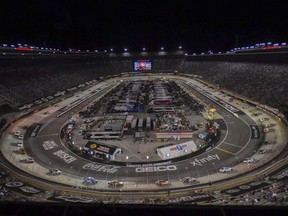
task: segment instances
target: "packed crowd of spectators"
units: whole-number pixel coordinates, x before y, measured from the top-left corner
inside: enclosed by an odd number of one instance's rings
[[[179,66],[183,60],[182,58],[167,58],[163,59],[155,59],[153,62],[152,69],[153,71],[162,72],[174,72]]]
[[[134,70],[133,67],[133,60],[129,59],[125,59],[121,60],[116,60],[110,61],[111,67],[113,68],[111,68],[115,74],[118,74],[124,72],[130,72]]]
[[[275,107],[281,103],[287,102],[288,98],[288,94],[286,94],[288,87],[287,83],[288,79],[288,65],[256,63],[230,62],[206,61],[185,61],[182,65],[180,71],[182,72],[201,76],[204,80],[217,85],[222,89],[228,90],[263,104],[267,104],[273,107]]]
[[[105,62],[83,63],[76,63],[71,60],[70,64],[54,64],[42,66],[39,65],[35,66],[19,66],[15,65],[14,69],[10,68],[5,71],[0,72],[1,77],[0,82],[0,102],[7,102],[13,105],[18,106],[33,102],[38,99],[52,95],[59,91],[63,91],[67,89],[103,76],[112,74],[113,72],[111,65]]]
[[[120,59],[107,57],[95,58],[78,57],[76,58],[60,58],[40,57],[22,59],[21,57],[5,58],[0,58],[0,105],[7,103],[18,107],[36,100],[56,93],[100,77],[110,75],[133,71],[133,59],[125,58]],[[267,104],[274,107],[288,100],[288,94],[286,94],[288,87],[286,84],[288,80],[288,65],[282,64],[271,64],[247,62],[213,61],[195,60],[184,59],[179,57],[156,58],[152,59],[152,71],[163,72],[173,72],[177,71],[200,76],[206,81],[214,84],[218,84],[221,89],[228,90],[263,104]]]
[[[23,105],[28,104],[47,96],[52,95],[59,91],[63,91],[94,79],[109,75],[119,74],[125,72],[129,72],[133,71],[133,60],[125,58],[124,59],[110,58],[91,58],[81,57],[77,58],[37,57],[23,59],[20,57],[15,57],[11,58],[0,58],[0,77],[0,105],[7,103],[18,107]],[[166,71],[164,72],[174,71],[180,63],[181,58],[175,59],[170,58],[168,59],[152,59],[153,65],[152,70]]]

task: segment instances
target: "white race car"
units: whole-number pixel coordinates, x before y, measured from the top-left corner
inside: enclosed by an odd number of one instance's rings
[[[159,180],[154,183],[158,186],[170,185],[168,184],[171,183],[167,180]]]
[[[218,170],[220,171],[218,172],[225,173],[233,171],[233,168],[229,167],[223,167]]]
[[[50,169],[49,172],[53,175],[60,175],[61,173],[62,172],[58,169]]]
[[[242,162],[247,163],[253,163],[254,162],[254,158],[250,157],[251,158],[247,158]]]
[[[196,182],[198,180],[196,178],[190,177],[185,177],[179,180],[182,181],[180,182],[187,183]]]

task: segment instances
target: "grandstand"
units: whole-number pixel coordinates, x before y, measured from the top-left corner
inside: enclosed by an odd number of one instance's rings
[[[24,55],[2,55],[0,58],[0,73],[1,77],[0,84],[0,101],[1,105],[8,104],[16,107],[20,107],[26,104],[30,104],[36,101],[62,91],[69,89],[76,89],[75,86],[81,85],[83,86],[90,81],[108,76],[129,72],[133,72],[133,60],[144,58],[141,54],[130,54],[125,56],[120,54],[116,55],[102,53],[96,54],[59,54],[41,55],[37,53],[29,53]],[[195,55],[187,56],[182,53],[173,53],[163,54],[149,53],[144,57],[149,59],[152,63],[152,73],[174,73],[176,72],[198,76],[204,81],[218,86],[222,89],[238,94],[264,104],[264,103],[274,107],[284,103],[288,100],[287,90],[288,70],[287,53],[261,53],[209,55]]]
[[[100,54],[86,55],[72,54],[68,55],[62,54],[57,54],[49,56],[34,54],[30,56],[0,56],[0,73],[1,77],[0,84],[0,105],[8,104],[17,107],[38,102],[47,102],[57,95],[71,94],[79,89],[94,83],[99,79],[104,79],[109,76],[119,75],[133,72],[133,62],[142,56],[115,56]],[[276,107],[280,104],[287,101],[288,62],[284,62],[284,56],[288,59],[286,54],[281,54],[279,61],[271,62],[270,56],[273,60],[278,53],[264,54],[252,54],[202,55],[197,56],[173,55],[152,55],[148,57],[152,64],[152,70],[148,73],[166,74],[178,74],[193,77],[203,82],[207,82],[224,91],[230,91],[253,100]],[[287,181],[272,184],[272,179],[267,186],[235,196],[224,192],[220,194],[212,194],[217,199],[205,201],[207,205],[259,205],[287,205]],[[149,131],[154,127],[155,122],[150,117],[131,118],[131,130],[140,132]],[[123,132],[104,130],[100,132],[91,132],[91,138],[104,140],[108,138],[118,138]],[[150,107],[154,113],[175,111],[175,107],[165,106],[155,106]],[[161,86],[161,93],[165,93],[160,99],[170,100],[169,91]],[[131,95],[142,87],[135,81]],[[156,138],[171,137],[171,134],[158,133]],[[118,102],[137,102],[128,97],[124,100]],[[166,159],[167,152],[163,150],[161,158]],[[193,133],[182,133],[192,138]],[[135,73],[139,76],[145,71]],[[194,149],[188,149],[185,153]],[[162,203],[171,202],[168,200]]]
[[[283,93],[288,91],[288,87],[286,84],[288,79],[287,75],[288,69],[288,62],[284,60],[284,56],[288,54],[269,54],[239,55],[232,54],[227,56],[215,56],[214,58],[210,56],[203,57],[205,56],[194,57],[192,56],[184,61],[179,70],[180,72],[199,76],[207,82],[218,86],[223,90],[227,90],[256,101],[262,104],[267,104],[273,107],[278,107],[276,106],[287,101],[287,94]],[[272,64],[271,59],[276,59]]]

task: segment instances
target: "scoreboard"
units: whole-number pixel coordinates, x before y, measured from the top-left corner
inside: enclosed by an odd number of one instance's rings
[[[152,65],[151,61],[147,60],[137,60],[139,61],[134,61],[134,70],[137,71],[150,71],[152,69]]]

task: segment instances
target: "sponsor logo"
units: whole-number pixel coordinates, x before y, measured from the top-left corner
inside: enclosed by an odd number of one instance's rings
[[[199,133],[198,136],[199,139],[204,139],[207,135],[207,133]]]
[[[20,189],[21,190],[26,193],[36,194],[40,192],[40,191],[32,187],[28,186],[21,186]]]
[[[62,159],[67,163],[70,163],[76,160],[76,158],[61,150],[57,151],[52,154],[55,155]]]
[[[195,159],[194,161],[190,162],[193,166],[201,166],[207,162],[214,160],[218,160],[216,159],[220,160],[219,156],[216,154],[214,155],[209,155],[206,157],[199,159]]]
[[[85,169],[92,170],[98,172],[102,172],[113,173],[117,172],[119,167],[112,165],[102,165],[95,163],[90,163],[85,165],[84,164],[83,169]]]
[[[54,140],[51,140],[43,142],[43,144],[42,145],[45,150],[48,150],[53,149],[59,146],[55,143],[55,141]]]
[[[231,195],[237,195],[235,196],[242,194],[240,193],[245,193],[249,191],[256,190],[258,188],[263,187],[269,184],[265,183],[266,182],[251,182],[251,183],[246,185],[242,185],[236,188],[233,188],[229,190],[225,191],[224,192]]]
[[[170,151],[178,150],[179,151],[183,150],[183,148],[187,148],[187,145],[185,144],[181,145],[177,145],[171,148],[170,147]]]
[[[142,164],[128,164],[125,166],[130,167],[143,167],[158,166],[167,165],[172,163],[171,161],[167,161],[165,162],[156,163]]]
[[[271,177],[271,179],[278,180],[282,180],[284,178],[288,177],[288,168],[287,168],[283,170],[277,174]]]
[[[61,196],[57,196],[50,198],[52,199],[61,200],[69,202],[78,203],[94,203],[98,201],[96,200],[95,200],[83,197],[72,196],[68,196],[62,195]]]
[[[168,166],[163,166],[147,167],[137,167],[135,170],[136,173],[151,172],[157,172],[168,171],[172,171],[177,170],[177,167],[174,165],[170,165]]]
[[[95,144],[91,144],[90,147],[92,149],[96,149],[97,145]]]
[[[251,131],[252,131],[251,135],[251,139],[259,139],[259,130],[258,126],[254,125],[250,125]]]
[[[96,149],[99,151],[100,151],[108,153],[110,149],[110,148],[104,146],[100,146]]]
[[[40,193],[41,191],[33,187],[25,185],[21,182],[9,182],[4,185],[14,191],[19,192],[21,192],[27,195],[30,195]]]
[[[5,186],[10,187],[12,188],[13,186],[13,188],[23,186],[23,183],[21,182],[9,182],[5,184]]]
[[[188,202],[190,201],[191,202],[208,201],[214,199],[214,197],[208,194],[196,194],[198,195],[189,196],[185,196],[181,197],[171,200],[168,201],[171,203]]]

